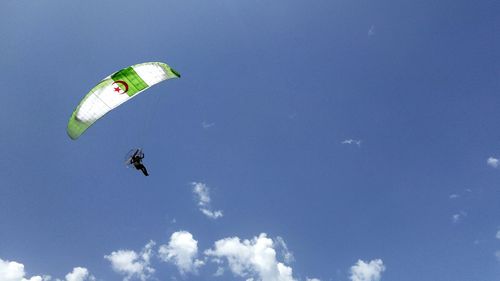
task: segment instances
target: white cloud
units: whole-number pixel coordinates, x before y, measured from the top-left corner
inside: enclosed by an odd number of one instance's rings
[[[203,265],[203,261],[196,259],[198,254],[198,250],[197,241],[193,238],[192,234],[186,231],[179,231],[172,234],[169,241],[168,245],[162,245],[159,250],[159,256],[163,261],[172,263],[177,266],[178,269],[181,274],[190,273],[197,273],[198,268]]]
[[[361,145],[361,140],[349,139],[345,139],[347,140],[344,140],[340,143],[343,144],[347,144],[349,145],[354,144],[358,146],[359,148]]]
[[[222,276],[224,274],[224,270],[225,271],[223,267],[218,267],[216,273],[215,271],[214,276]]]
[[[13,261],[9,261],[0,259],[0,281],[48,281],[52,278],[48,275],[38,276],[33,276],[29,278],[25,277],[26,274],[24,269],[24,265],[20,263]]]
[[[368,35],[371,36],[375,35],[375,25],[371,25],[371,26],[368,32]]]
[[[306,278],[306,281],[322,281],[320,279],[314,278]]]
[[[233,274],[249,279],[263,281],[295,281],[292,274],[292,268],[276,260],[276,254],[275,245],[272,239],[267,238],[267,234],[263,233],[251,240],[241,240],[237,237],[226,238],[216,241],[213,249],[206,250],[205,254],[210,257],[215,262],[222,264],[225,259],[230,269]]]
[[[209,123],[205,121],[203,121],[202,124],[203,129],[208,129],[214,126],[216,124],[214,123]]]
[[[456,199],[460,197],[460,195],[456,194],[453,194],[449,195],[449,198],[452,199]]]
[[[500,260],[500,250],[499,250],[495,252],[495,256],[499,262]]]
[[[209,195],[209,189],[207,185],[203,183],[193,182],[192,181],[193,191],[197,196],[199,206],[208,206],[210,203],[211,199]]]
[[[137,278],[143,281],[147,279],[155,271],[150,265],[150,260],[152,253],[152,249],[155,244],[152,240],[142,249],[141,253],[137,253],[131,250],[120,250],[112,252],[110,255],[106,255],[105,258],[110,261],[113,269],[117,273],[125,275],[124,281],[129,280],[133,278]]]
[[[222,211],[218,210],[216,211],[212,211],[208,209],[202,208],[200,208],[200,211],[208,217],[212,219],[216,219],[222,217],[223,215]]]
[[[500,239],[500,230],[498,230],[496,234],[496,239]]]
[[[294,257],[293,254],[288,248],[283,238],[279,236],[275,238],[276,245],[276,249],[281,251],[279,251],[283,258],[285,263],[290,263],[294,261]]]
[[[463,211],[460,211],[459,213],[452,215],[452,222],[454,223],[458,223],[463,220],[463,218],[467,216],[467,212]]]
[[[89,272],[86,268],[80,267],[75,267],[72,272],[69,273],[65,276],[66,280],[67,281],[94,281],[95,279]]]
[[[353,281],[379,281],[381,277],[382,272],[385,271],[385,267],[381,259],[371,260],[368,264],[360,259],[356,264],[351,267],[351,274],[350,279]]]
[[[220,210],[212,210],[210,202],[211,202],[209,187],[206,184],[197,182],[192,182],[193,189],[193,193],[194,193],[197,199],[199,208],[200,211],[209,218],[214,219],[215,219],[219,218],[223,216],[223,212]]]
[[[493,157],[489,157],[487,160],[487,164],[492,167],[495,168],[497,168],[499,165],[499,159]]]
[[[0,260],[0,280],[3,281],[42,281],[45,279],[40,276],[34,276],[28,279],[26,278],[25,277],[24,265],[20,263],[12,261],[5,261],[1,259]]]

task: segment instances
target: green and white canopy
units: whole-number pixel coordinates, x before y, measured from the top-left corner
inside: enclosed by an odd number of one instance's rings
[[[67,132],[70,138],[75,140],[87,130],[91,125],[110,111],[152,86],[167,79],[176,78],[180,77],[180,74],[166,64],[159,62],[149,62],[147,63],[137,64],[123,69],[105,78],[92,89],[81,101],[71,116],[67,128]]]

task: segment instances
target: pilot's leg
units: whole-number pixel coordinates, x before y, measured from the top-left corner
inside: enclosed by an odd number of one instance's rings
[[[149,175],[145,166],[143,165],[142,164],[141,170],[145,176],[148,176]]]

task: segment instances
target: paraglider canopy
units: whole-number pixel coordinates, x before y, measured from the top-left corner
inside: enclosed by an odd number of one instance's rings
[[[81,136],[89,127],[106,114],[123,103],[131,99],[150,87],[158,83],[168,79],[180,77],[180,74],[166,64],[159,62],[146,62],[148,63],[137,64],[120,70],[105,78],[94,87],[90,91],[80,102],[72,114],[68,123],[67,132],[70,138],[75,140]]]

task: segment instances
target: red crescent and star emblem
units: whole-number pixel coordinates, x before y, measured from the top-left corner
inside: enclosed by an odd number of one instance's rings
[[[127,92],[129,88],[128,84],[124,81],[122,80],[118,80],[114,82],[111,84],[116,86],[112,87],[115,89],[113,90],[119,94],[123,94]],[[126,89],[124,90],[122,90],[122,88],[118,85],[124,85],[122,86]]]

